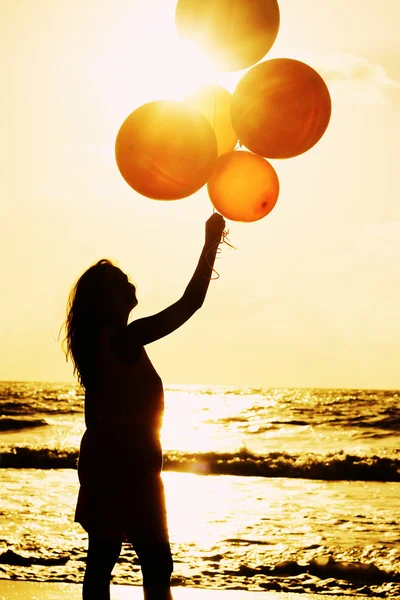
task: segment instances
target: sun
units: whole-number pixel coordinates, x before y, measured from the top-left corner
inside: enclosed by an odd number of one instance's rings
[[[179,39],[173,22],[163,19],[160,14],[158,19],[152,23],[151,31],[144,29],[136,36],[133,45],[129,44],[125,35],[116,36],[113,46],[96,59],[91,75],[104,90],[104,99],[118,120],[123,119],[131,112],[143,104],[156,100],[169,100],[182,101],[187,95],[208,84],[219,84],[232,93],[243,73],[222,73],[217,71],[211,59],[192,41]]]
[[[172,100],[182,100],[188,94],[200,87],[209,83],[214,83],[216,76],[212,63],[200,51],[192,41],[183,41],[176,38],[170,39],[163,61],[165,68],[163,73],[159,73],[155,87],[155,92],[162,88],[163,95]]]
[[[229,91],[233,91],[239,78],[236,73],[222,73],[216,70],[212,60],[193,42],[189,40],[180,40],[176,35],[172,36],[165,34],[166,42],[163,46],[166,50],[163,54],[162,63],[163,68],[157,69],[157,75],[151,87],[155,97],[161,93],[163,98],[180,101],[200,87],[210,84],[217,84],[229,87]]]

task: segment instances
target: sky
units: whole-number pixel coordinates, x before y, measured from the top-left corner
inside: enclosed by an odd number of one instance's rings
[[[324,76],[333,102],[331,122],[322,139],[308,152],[296,158],[271,161],[280,179],[280,198],[270,215],[254,223],[228,222],[233,249],[223,247],[216,266],[221,278],[211,282],[205,305],[180,330],[146,348],[165,384],[187,383],[274,387],[400,388],[400,206],[398,168],[400,129],[400,0],[280,0],[281,22],[277,40],[265,59],[283,57],[302,59]],[[196,265],[204,239],[204,223],[213,210],[205,188],[183,200],[168,202],[150,200],[134,192],[119,175],[114,156],[114,141],[120,125],[131,112],[145,102],[158,99],[177,99],[207,83],[220,83],[232,91],[244,72],[227,75],[207,72],[199,56],[180,45],[174,26],[175,2],[171,0],[69,0],[2,0],[0,7],[0,59],[2,86],[0,97],[0,194],[2,206],[0,245],[2,284],[0,300],[0,380],[73,381],[71,364],[66,362],[58,339],[70,287],[87,267],[105,256],[116,262],[137,284],[139,304],[130,317],[137,318],[158,312],[181,297]]]

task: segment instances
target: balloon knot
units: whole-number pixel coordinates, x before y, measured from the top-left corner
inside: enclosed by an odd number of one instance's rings
[[[212,245],[208,251],[205,257],[208,265],[212,270],[215,275],[214,277],[210,277],[210,280],[216,280],[221,276],[210,263],[208,259],[208,255],[212,252],[217,257],[222,253],[222,249],[220,248],[220,244],[225,244],[231,248],[237,250],[237,248],[231,244],[228,237],[229,229],[225,229],[222,234],[221,239],[217,239]]]

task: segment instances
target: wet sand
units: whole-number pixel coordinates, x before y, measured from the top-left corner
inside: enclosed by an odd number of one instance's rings
[[[80,600],[82,592],[81,584],[51,583],[0,580],[0,600],[42,600]],[[250,592],[239,590],[211,590],[182,587],[172,587],[174,600],[313,600],[327,596],[323,594],[303,594],[265,591],[257,592]],[[138,586],[131,586],[113,585],[111,589],[111,600],[141,600],[143,596],[142,588]],[[348,600],[349,595],[329,595],[329,600]],[[368,597],[357,595],[357,600]],[[370,600],[374,597],[368,596]]]

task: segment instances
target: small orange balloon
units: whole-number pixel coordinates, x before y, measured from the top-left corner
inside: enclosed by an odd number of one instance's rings
[[[266,61],[255,66],[242,77],[233,95],[231,110],[232,125],[239,139],[245,147],[255,153],[268,158],[290,158],[304,153],[316,144],[325,132],[331,116],[331,99],[326,84],[318,73],[305,63],[293,59],[282,58]]]
[[[236,71],[250,67],[263,58],[271,48],[278,34],[280,21],[280,14],[277,0],[178,0],[175,17],[176,28],[180,38],[194,40],[212,60],[218,70],[227,71]]]
[[[237,143],[238,139],[233,129],[230,114],[232,95],[226,89],[219,85],[210,84],[202,87],[185,98],[185,103],[202,113],[207,119],[213,128],[217,139],[218,151],[219,155],[233,150]]]
[[[207,181],[215,165],[217,157],[217,142],[213,129],[205,117],[199,112],[179,102],[158,100],[145,104],[131,113],[123,123],[117,135],[115,147],[116,161],[121,174],[125,180],[135,191],[151,199],[166,200],[175,200],[189,196],[201,188]]]
[[[220,156],[217,161],[216,166],[207,184],[209,196],[214,207],[226,218],[234,221],[251,222],[256,221],[266,216],[274,207],[277,201],[279,193],[279,182],[277,174],[269,162],[261,157],[246,151],[234,151]]]

